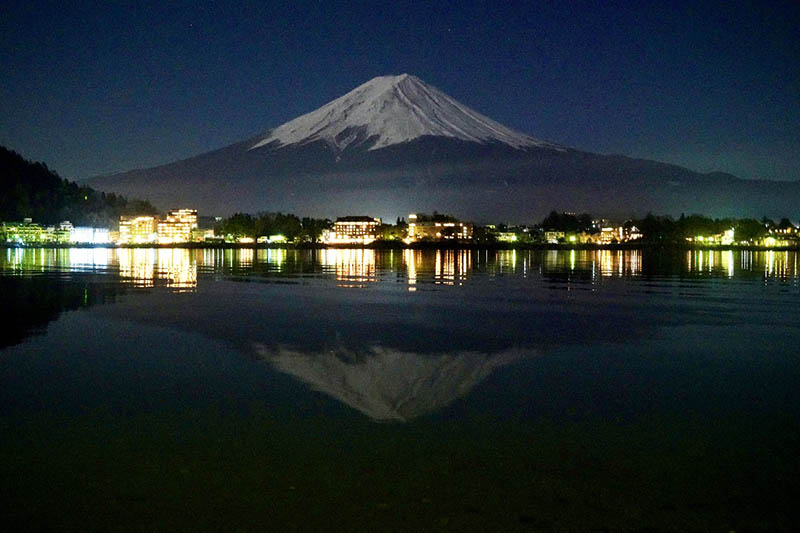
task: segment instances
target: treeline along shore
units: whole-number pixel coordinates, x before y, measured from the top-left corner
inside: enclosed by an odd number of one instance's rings
[[[169,212],[166,220],[158,223],[159,213],[149,202],[104,193],[62,178],[43,164],[28,161],[15,152],[0,146],[0,247],[74,247],[288,248],[453,249],[589,249],[666,248],[693,249],[800,249],[800,228],[788,218],[713,218],[696,214],[677,217],[649,214],[624,220],[612,220],[590,214],[553,211],[540,222],[528,225],[514,225],[501,222],[478,224],[435,212],[429,215],[419,213],[397,218],[395,223],[387,223],[364,213],[345,213],[335,220],[300,216],[288,213],[237,213],[228,217],[199,216],[190,208]],[[142,240],[120,238],[123,221],[128,221],[127,232],[142,230]],[[138,230],[130,224],[130,219],[141,219],[148,224]],[[164,235],[157,227],[164,226]]]

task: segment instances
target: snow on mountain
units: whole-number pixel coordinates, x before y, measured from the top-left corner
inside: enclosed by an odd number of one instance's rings
[[[481,143],[502,143],[515,148],[539,147],[560,148],[554,145],[512,130],[465,106],[414,76],[403,74],[398,76],[377,77],[312,112],[305,114],[270,131],[267,136],[253,145],[250,149],[260,148],[277,142],[279,146],[307,143],[322,140],[337,152],[367,142],[368,149],[373,150],[413,140],[425,136],[439,136]]]

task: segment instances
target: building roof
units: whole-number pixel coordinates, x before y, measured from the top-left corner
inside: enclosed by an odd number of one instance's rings
[[[450,215],[437,213],[430,215],[423,213],[416,213],[416,219],[415,221],[417,224],[422,223],[449,222],[461,222],[455,217]]]
[[[344,223],[351,222],[373,222],[377,223],[378,221],[376,218],[367,216],[346,216],[344,217],[337,217],[336,222],[346,222]]]

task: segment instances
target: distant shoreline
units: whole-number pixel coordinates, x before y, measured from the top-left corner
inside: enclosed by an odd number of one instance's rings
[[[565,244],[537,243],[420,243],[410,244],[391,242],[382,242],[365,245],[331,245],[316,243],[288,244],[224,243],[185,243],[164,245],[154,244],[121,245],[111,244],[41,244],[35,245],[0,243],[0,249],[176,249],[277,249],[296,250],[359,249],[384,251],[399,250],[631,250],[728,251],[799,251],[800,246],[780,246],[770,247],[751,245],[705,245],[670,243]]]

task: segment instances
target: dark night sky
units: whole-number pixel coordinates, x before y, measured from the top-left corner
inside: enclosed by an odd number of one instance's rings
[[[77,178],[170,162],[242,140],[311,110],[377,75],[409,72],[492,118],[534,136],[590,151],[624,154],[672,162],[700,171],[722,170],[747,178],[800,180],[800,1],[781,2],[554,2],[550,3],[478,2],[249,2],[225,4],[162,2],[145,7],[135,1],[127,5],[66,7],[64,2],[4,2],[0,8],[0,142],[31,159],[43,160],[66,177]]]

